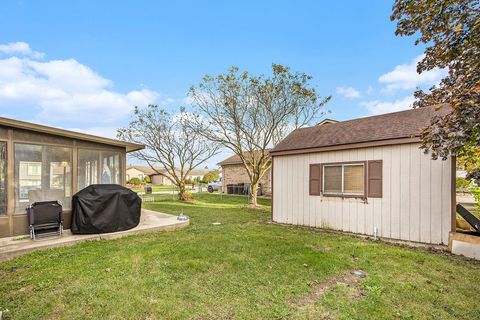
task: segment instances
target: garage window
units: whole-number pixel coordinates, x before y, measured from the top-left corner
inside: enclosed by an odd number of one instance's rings
[[[324,195],[341,196],[365,196],[365,163],[342,163],[338,164],[323,164],[323,184],[322,189]]]

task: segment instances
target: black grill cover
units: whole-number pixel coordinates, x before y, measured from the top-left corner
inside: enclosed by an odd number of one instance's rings
[[[89,234],[104,233],[128,230],[138,225],[140,221],[141,209],[141,198],[134,192],[129,189],[119,185],[109,184],[98,184],[88,186],[74,195],[72,202],[72,215],[71,232],[78,234]]]

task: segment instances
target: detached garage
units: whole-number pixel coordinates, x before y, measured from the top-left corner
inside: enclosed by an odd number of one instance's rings
[[[435,244],[448,244],[449,233],[455,230],[455,159],[433,160],[420,149],[419,131],[428,125],[433,116],[445,114],[448,110],[429,107],[339,122],[327,121],[314,127],[297,129],[290,134],[271,151],[273,162],[273,198],[272,215],[275,222],[332,229],[380,237]]]

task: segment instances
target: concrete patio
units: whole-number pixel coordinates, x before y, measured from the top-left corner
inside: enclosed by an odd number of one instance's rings
[[[141,221],[137,227],[126,231],[102,234],[76,235],[71,233],[70,230],[65,230],[62,237],[53,237],[35,241],[32,241],[28,236],[3,238],[0,239],[0,262],[25,254],[32,251],[65,246],[70,246],[83,241],[92,240],[98,240],[113,239],[129,235],[140,233],[162,231],[171,231],[176,229],[185,227],[189,225],[189,220],[185,221],[181,221],[177,220],[177,216],[170,215],[149,210],[142,209]]]

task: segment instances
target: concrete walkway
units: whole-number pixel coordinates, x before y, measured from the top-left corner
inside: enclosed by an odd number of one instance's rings
[[[177,216],[170,215],[149,210],[142,209],[141,221],[137,227],[126,231],[102,234],[76,235],[71,233],[70,230],[65,230],[62,237],[54,237],[33,241],[28,236],[22,237],[18,237],[0,238],[0,262],[8,260],[14,257],[19,256],[32,251],[65,246],[70,246],[83,241],[92,240],[114,239],[125,236],[139,233],[161,231],[169,231],[188,226],[190,221],[181,221],[177,220]]]
[[[457,192],[456,198],[456,202],[462,204],[475,204],[475,198],[470,194],[458,194]]]

